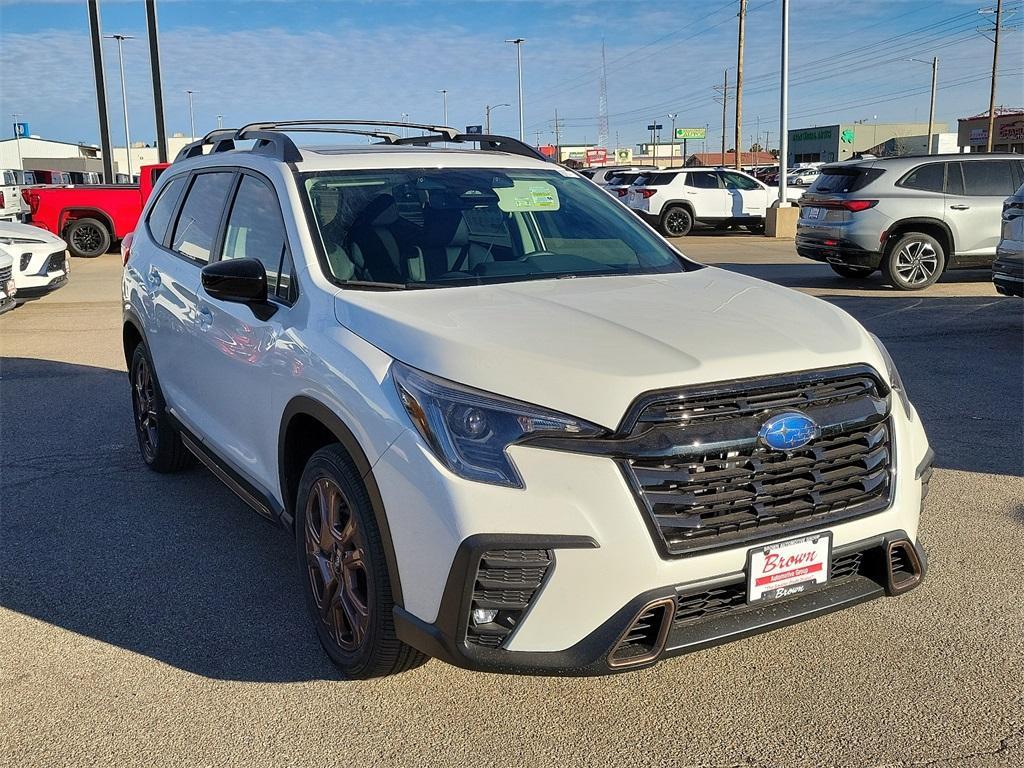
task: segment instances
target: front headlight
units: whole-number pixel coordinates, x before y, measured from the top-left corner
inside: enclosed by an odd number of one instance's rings
[[[43,244],[45,241],[37,239],[5,236],[0,236],[0,244],[5,245],[34,244]]]
[[[390,368],[400,397],[413,423],[436,455],[452,472],[466,479],[522,489],[524,484],[506,452],[507,448],[529,437],[541,435],[588,436],[601,434],[601,427],[569,416],[460,385],[417,370],[395,361]]]
[[[880,354],[885,362],[891,389],[896,392],[903,406],[906,415],[908,419],[913,419],[913,410],[904,385],[897,369],[891,357],[883,343],[876,335],[869,333],[869,334],[876,344]]]

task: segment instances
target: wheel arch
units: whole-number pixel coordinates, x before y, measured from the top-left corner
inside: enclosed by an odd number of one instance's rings
[[[140,343],[145,343],[145,336],[140,320],[132,313],[126,313],[123,319],[122,338],[124,355],[127,369],[130,369],[132,353],[136,346]]]
[[[688,210],[692,218],[696,221],[697,217],[696,211],[693,205],[692,201],[683,199],[673,199],[665,202],[662,207],[661,216],[663,218],[672,207],[682,207]]]
[[[888,257],[891,246],[901,237],[912,232],[919,232],[935,238],[942,245],[945,258],[944,271],[950,268],[955,252],[955,241],[951,230],[945,222],[939,219],[928,217],[912,217],[899,220],[887,229],[882,246],[883,251]]]
[[[115,227],[112,218],[105,212],[99,209],[95,208],[76,206],[68,206],[61,210],[58,218],[59,224],[58,228],[62,237],[71,223],[79,219],[86,218],[94,218],[100,221],[107,229],[113,242],[117,240]]]
[[[336,413],[321,402],[301,394],[290,400],[282,415],[278,443],[278,465],[280,488],[283,505],[282,521],[287,529],[293,530],[296,513],[296,497],[301,476],[309,457],[317,450],[329,444],[339,443],[349,456],[366,488],[376,523],[381,536],[393,598],[397,606],[404,606],[399,569],[384,504],[369,461],[354,433]]]

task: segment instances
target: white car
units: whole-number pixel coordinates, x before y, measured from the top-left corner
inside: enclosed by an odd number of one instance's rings
[[[22,217],[22,201],[20,192],[21,186],[18,181],[18,175],[16,171],[8,169],[0,169],[0,221],[20,221]]]
[[[800,187],[810,187],[821,174],[820,169],[816,167],[805,167],[792,170],[787,176],[787,184]]]
[[[1024,297],[1024,183],[1012,195],[1004,201],[1001,216],[1001,235],[993,265],[993,282],[998,292],[1008,296]]]
[[[697,167],[681,169],[655,171],[644,174],[634,182],[623,201],[652,226],[668,237],[682,237],[690,233],[695,223],[717,226],[740,225],[759,231],[763,228],[767,209],[778,197],[778,188],[768,186],[746,173],[730,169]],[[800,192],[787,193],[787,199],[799,199]]]
[[[15,294],[16,296],[16,287],[13,276],[13,265],[14,261],[12,256],[0,246],[0,315],[11,309],[16,305]]]
[[[624,173],[654,170],[654,166],[629,165],[625,166],[604,166],[593,169],[585,169],[582,173],[593,181],[597,185],[603,187],[607,186],[611,177]]]
[[[0,244],[14,259],[14,278],[18,292],[18,303],[39,298],[65,285],[69,277],[70,267],[66,241],[36,226],[10,222],[0,222]]]
[[[347,677],[371,677],[408,669],[430,655],[478,671],[597,674],[629,669],[917,586],[926,568],[917,528],[933,457],[923,428],[884,346],[845,312],[815,297],[689,260],[594,185],[512,138],[486,139],[480,151],[459,148],[474,139],[446,126],[411,126],[427,135],[400,139],[391,123],[314,122],[315,130],[373,132],[383,143],[299,149],[287,133],[305,125],[264,123],[212,134],[184,149],[162,175],[123,254],[123,339],[139,447],[144,462],[159,473],[182,469],[193,454],[254,510],[289,530],[302,592],[321,645]],[[795,663],[818,664],[815,646]],[[820,642],[853,642],[824,632]]]

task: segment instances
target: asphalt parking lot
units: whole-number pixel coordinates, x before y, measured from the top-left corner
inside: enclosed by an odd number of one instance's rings
[[[306,616],[288,542],[203,469],[162,477],[145,470],[137,454],[120,343],[119,257],[74,261],[68,287],[0,318],[0,452],[0,763],[11,765],[394,765],[1007,766],[1024,764],[1024,612],[1020,600],[1024,537],[1024,302],[997,296],[985,272],[954,273],[924,293],[896,294],[876,277],[854,284],[794,255],[792,243],[734,234],[692,236],[678,245],[695,258],[781,283],[833,302],[859,319],[889,346],[937,451],[937,468],[921,525],[932,569],[923,586],[901,598],[881,600],[776,632],[664,662],[653,669],[605,678],[565,679],[472,674],[435,661],[396,678],[366,682],[340,681],[321,652]]]

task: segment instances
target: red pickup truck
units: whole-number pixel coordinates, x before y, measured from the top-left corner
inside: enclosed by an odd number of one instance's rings
[[[67,242],[70,253],[75,256],[95,257],[109,251],[114,244],[135,228],[145,203],[159,175],[169,164],[155,164],[141,167],[139,185],[103,185],[52,187],[34,187],[23,190],[22,194],[29,207],[28,222],[60,236]]]

